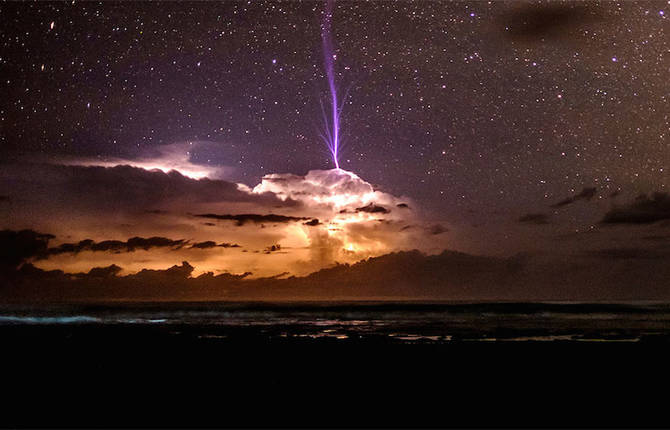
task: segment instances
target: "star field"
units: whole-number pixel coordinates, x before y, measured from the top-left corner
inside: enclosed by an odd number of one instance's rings
[[[349,89],[342,119],[342,167],[395,194],[411,196],[427,208],[451,218],[485,222],[494,214],[540,210],[587,187],[597,187],[599,200],[619,190],[635,193],[666,190],[668,179],[670,36],[670,2],[396,2],[336,1],[334,11],[335,69],[341,96]],[[67,156],[132,157],[157,146],[189,141],[210,142],[215,150],[193,155],[199,162],[232,167],[229,178],[255,185],[263,174],[331,168],[327,150],[317,135],[321,125],[319,101],[328,97],[320,44],[322,2],[63,2],[7,3],[0,5],[0,89],[0,143],[3,153],[33,153],[50,157]],[[580,214],[570,221],[579,224]]]

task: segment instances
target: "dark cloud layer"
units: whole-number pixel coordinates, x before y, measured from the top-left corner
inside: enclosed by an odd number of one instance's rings
[[[670,195],[665,192],[655,192],[651,196],[641,195],[627,205],[616,207],[606,213],[601,222],[604,224],[649,224],[670,219]]]
[[[388,209],[382,206],[374,204],[372,202],[367,205],[362,207],[356,208],[356,211],[359,212],[372,213],[387,214],[391,212],[390,209]]]
[[[85,251],[110,252],[132,252],[136,250],[147,250],[159,247],[180,248],[188,242],[182,239],[178,240],[174,240],[163,237],[152,237],[148,238],[134,237],[126,241],[112,240],[108,240],[97,242],[90,239],[83,240],[77,243],[65,243],[53,248],[47,249],[43,254],[44,257],[51,255],[56,255],[66,253],[72,253],[74,254]]]
[[[299,217],[270,214],[239,214],[235,215],[229,214],[197,214],[196,217],[206,218],[220,220],[228,220],[235,221],[237,226],[241,226],[250,223],[260,224],[265,223],[286,223],[307,220],[311,219],[308,217]]]
[[[581,192],[571,197],[569,197],[555,204],[551,205],[552,208],[559,208],[573,203],[579,200],[585,200],[590,201],[597,193],[597,189],[594,187],[584,187]]]
[[[121,268],[114,265],[94,268],[85,273],[66,274],[59,270],[45,271],[26,263],[19,269],[15,268],[0,288],[0,298],[5,301],[94,301],[120,299],[151,300],[304,300],[382,299],[497,300],[531,301],[536,300],[629,300],[634,299],[667,300],[670,294],[663,281],[670,276],[670,268],[666,263],[667,255],[636,248],[605,248],[558,263],[545,264],[527,254],[505,258],[472,255],[448,250],[438,255],[427,255],[417,251],[398,252],[368,259],[352,265],[342,264],[301,277],[286,277],[286,273],[259,279],[248,279],[249,272],[238,275],[226,273],[215,275],[211,272],[195,277],[193,266],[186,261],[163,270],[142,270],[135,274],[119,277]],[[275,252],[282,248],[275,246]]]
[[[509,37],[516,40],[532,41],[550,38],[559,38],[567,35],[587,24],[597,21],[601,18],[600,12],[593,4],[570,2],[568,3],[549,3],[531,4],[523,3],[518,7],[503,14],[498,19],[499,23],[503,28],[503,32]]]
[[[435,224],[428,227],[427,227],[426,231],[431,235],[437,235],[448,232],[450,230],[449,229],[440,224]]]
[[[216,242],[212,241],[203,241],[205,242],[201,242],[193,243],[190,248],[195,249],[207,249],[216,247],[231,248],[237,248],[241,246],[237,244],[225,243],[217,244]]]
[[[518,222],[526,224],[535,224],[539,225],[548,224],[549,215],[544,213],[529,213],[518,218]]]
[[[113,276],[117,276],[121,272],[122,268],[114,264],[106,267],[94,267],[88,272],[87,276],[93,278],[108,278]]]
[[[120,268],[112,266],[91,269],[88,273],[66,274],[59,270],[45,271],[28,264],[16,272],[12,280],[0,288],[0,298],[11,293],[11,300],[34,299],[36,294],[43,300],[101,300],[114,298],[190,300],[219,299],[243,300],[247,299],[316,298],[328,299],[339,296],[356,296],[360,297],[383,296],[391,297],[411,293],[419,295],[458,295],[477,285],[489,284],[494,278],[503,281],[510,275],[517,272],[522,261],[473,256],[454,252],[448,252],[438,256],[427,256],[417,251],[385,255],[352,265],[339,265],[331,269],[325,269],[303,278],[281,279],[286,273],[261,279],[245,280],[250,273],[238,275],[223,274],[217,276],[207,273],[197,277],[191,277],[194,267],[187,262],[162,270],[142,270],[134,275],[118,276]],[[264,252],[277,252],[282,248],[278,245],[272,245]],[[452,291],[452,286],[460,284],[466,288],[460,292]],[[99,282],[99,278],[106,278],[104,283]]]
[[[150,171],[130,166],[102,167],[91,167],[15,162],[0,165],[0,192],[14,200],[37,204],[45,211],[59,210],[78,211],[102,211],[114,213],[136,213],[150,211],[154,214],[165,214],[172,206],[186,207],[190,205],[222,202],[255,203],[264,207],[295,207],[297,203],[289,199],[283,201],[268,193],[260,194],[241,191],[235,183],[219,180],[189,178],[176,171],[165,173],[159,170]]]
[[[15,269],[27,259],[43,253],[47,250],[49,240],[55,238],[52,235],[39,233],[32,230],[13,231],[9,230],[2,230],[0,233],[0,272],[4,273]]]

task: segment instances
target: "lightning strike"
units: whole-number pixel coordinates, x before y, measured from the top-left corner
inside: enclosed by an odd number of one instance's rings
[[[330,112],[331,118],[329,122],[325,110],[321,105],[325,126],[325,133],[320,135],[327,145],[336,168],[339,169],[339,130],[339,123],[341,111],[343,106],[338,105],[337,91],[334,74],[334,61],[337,57],[333,52],[333,46],[331,33],[332,21],[332,8],[334,0],[327,0],[322,29],[322,40],[324,59],[324,63],[331,100]]]

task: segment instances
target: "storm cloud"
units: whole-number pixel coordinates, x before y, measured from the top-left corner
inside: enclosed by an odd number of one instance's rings
[[[645,194],[639,196],[629,203],[625,205],[612,208],[606,213],[601,221],[602,224],[649,224],[670,219],[670,194],[663,192],[656,192],[649,196]]]
[[[296,274],[305,274],[339,262],[352,262],[394,251],[418,247],[424,252],[439,252],[446,243],[445,228],[422,222],[411,200],[407,196],[397,197],[377,189],[354,173],[339,169],[309,171],[306,175],[268,174],[254,187],[218,179],[189,177],[177,170],[153,169],[144,164],[118,165],[91,162],[84,165],[63,164],[56,160],[42,163],[21,161],[6,162],[0,170],[0,195],[7,195],[11,202],[7,211],[0,212],[0,224],[15,231],[27,229],[49,232],[53,237],[52,245],[32,261],[44,270],[63,270],[70,273],[84,273],[94,267],[107,267],[113,264],[123,268],[125,274],[144,269],[156,270],[188,260],[194,264],[196,275],[206,271],[229,270],[237,272],[253,272],[255,276],[267,276],[286,271]],[[269,243],[281,246],[282,252],[241,252],[234,248],[265,250]],[[415,229],[402,229],[402,225],[416,225]],[[440,240],[425,240],[432,236]]]

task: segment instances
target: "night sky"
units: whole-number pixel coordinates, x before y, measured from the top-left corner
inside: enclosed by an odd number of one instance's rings
[[[347,95],[340,125],[344,136],[339,165],[402,203],[405,196],[436,233],[445,234],[445,248],[486,255],[511,255],[519,252],[576,254],[615,249],[665,251],[670,204],[667,194],[670,132],[670,2],[541,2],[335,1],[332,24],[336,78],[340,97]],[[324,3],[315,1],[213,2],[13,2],[0,5],[0,157],[56,164],[79,160],[132,160],[162,155],[166,149],[183,152],[190,163],[216,169],[221,179],[255,187],[267,173],[305,175],[308,171],[335,167],[318,133],[322,125],[320,103],[329,103],[321,40]],[[19,225],[4,216],[5,229]]]

